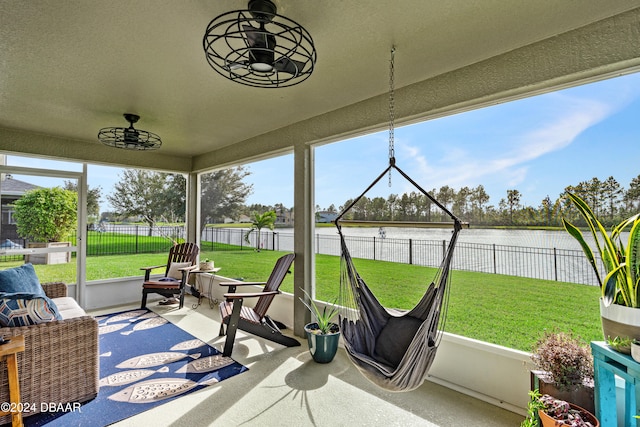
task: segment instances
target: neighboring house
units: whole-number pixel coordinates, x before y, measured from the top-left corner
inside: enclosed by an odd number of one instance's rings
[[[285,208],[286,209],[278,210],[276,213],[277,217],[275,223],[276,225],[281,226],[285,226],[292,227],[293,225],[293,211]]]
[[[240,223],[251,223],[252,221],[252,220],[249,216],[242,214],[241,214],[238,219],[237,222]]]
[[[246,215],[241,215],[236,219],[228,217],[225,217],[223,221],[225,225],[226,224],[245,223],[251,223],[252,221],[250,217]]]
[[[15,179],[9,174],[0,174],[1,217],[0,230],[0,241],[4,242],[6,238],[15,241],[19,239],[16,230],[16,225],[13,216],[14,210],[13,205],[26,191],[39,188],[39,186]]]

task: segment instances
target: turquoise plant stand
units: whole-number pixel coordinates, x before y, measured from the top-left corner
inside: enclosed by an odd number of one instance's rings
[[[594,394],[596,410],[596,416],[599,420],[601,427],[618,427],[618,419],[616,395],[615,374],[625,381],[624,400],[624,422],[623,427],[640,427],[640,419],[636,419],[637,410],[640,406],[640,364],[627,355],[613,350],[603,342],[591,342],[591,347],[594,360],[594,373],[595,387]]]

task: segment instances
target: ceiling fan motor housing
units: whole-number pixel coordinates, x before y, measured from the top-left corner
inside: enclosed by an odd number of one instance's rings
[[[273,16],[277,14],[277,8],[274,3],[268,0],[250,0],[248,4],[248,8],[252,16],[258,21],[262,23],[267,23],[272,21]]]

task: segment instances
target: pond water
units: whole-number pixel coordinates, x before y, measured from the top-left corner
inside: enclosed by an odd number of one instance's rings
[[[469,228],[462,230],[457,241],[468,243],[492,244],[508,246],[515,246],[537,248],[552,248],[574,250],[581,250],[579,243],[564,230],[528,230]],[[437,240],[448,240],[451,235],[451,229],[432,229],[384,227],[385,238],[396,239]],[[350,227],[343,227],[344,236],[365,237],[380,237],[380,228]],[[315,231],[315,235],[337,235],[336,227],[318,227]],[[275,232],[293,233],[293,229],[287,228],[279,229]],[[593,241],[590,235],[585,235],[589,243]]]

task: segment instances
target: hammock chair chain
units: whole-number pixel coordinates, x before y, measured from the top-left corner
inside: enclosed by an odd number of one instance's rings
[[[389,76],[389,155],[389,161],[390,165],[395,165],[394,133],[395,111],[395,102],[394,79],[394,61],[395,47],[392,47],[391,54]],[[389,173],[389,187],[392,187],[392,174],[390,168]]]

